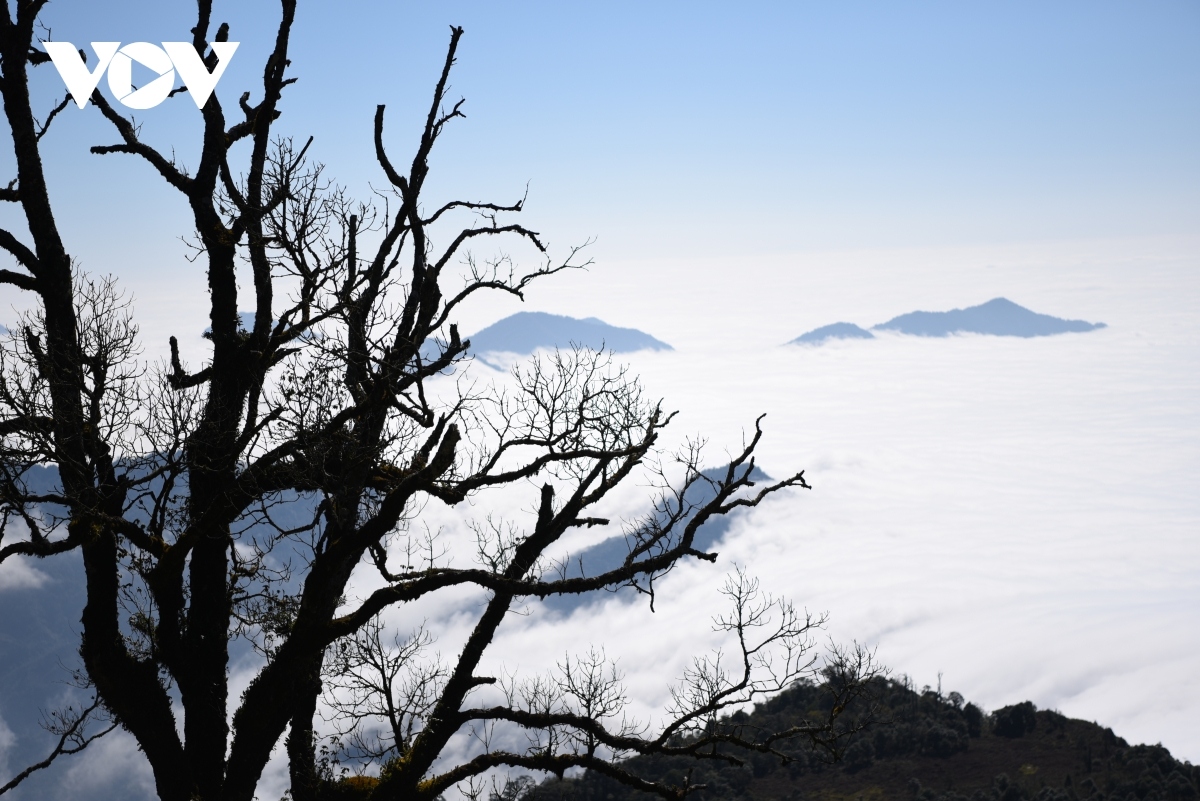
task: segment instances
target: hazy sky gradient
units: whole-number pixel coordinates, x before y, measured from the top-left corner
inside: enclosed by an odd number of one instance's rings
[[[389,140],[398,151],[414,141],[452,24],[466,27],[452,91],[467,98],[468,119],[454,126],[435,157],[437,191],[512,196],[530,182],[530,214],[562,244],[595,235],[604,257],[761,253],[780,251],[1192,234],[1200,214],[1200,7],[1191,2],[934,3],[620,4],[361,3],[300,8],[293,46],[296,83],[285,100],[284,130],[317,137],[314,151],[340,179],[360,189],[381,178],[370,156],[370,119],[378,102],[389,105]],[[73,41],[186,38],[191,16],[161,3],[88,4],[52,3],[46,15],[56,39]],[[123,158],[87,156],[82,145],[111,138],[93,112],[73,113],[49,144],[64,146],[71,169],[125,176],[103,217],[115,223],[121,213],[165,215],[164,192],[143,167],[131,182]],[[276,9],[262,2],[251,9],[218,3],[215,20],[229,19],[241,48],[217,91],[228,109],[257,76]],[[148,135],[187,158],[196,145],[195,108],[181,98],[143,115]],[[46,85],[58,79],[47,66]]]
[[[300,9],[293,42],[295,84],[284,99],[283,131],[315,138],[312,154],[361,196],[384,182],[371,153],[371,118],[378,103],[388,104],[387,140],[397,158],[408,158],[454,23],[466,27],[451,87],[469,117],[452,125],[435,155],[431,196],[513,200],[529,185],[528,221],[559,251],[595,237],[591,252],[601,266],[634,260],[721,258],[748,260],[765,254],[1135,238],[1171,243],[1173,253],[1195,253],[1200,205],[1200,8],[1193,3],[916,3],[899,6],[859,3],[522,5],[361,2],[350,12],[330,4]],[[137,294],[158,309],[160,293],[203,289],[203,276],[184,262],[178,236],[190,228],[182,200],[132,156],[90,156],[86,146],[114,139],[95,112],[71,108],[47,140],[52,179],[69,247],[87,270],[117,271]],[[46,15],[55,39],[75,42],[185,39],[192,22],[188,7],[153,3],[100,4],[52,3]],[[230,20],[241,47],[217,92],[231,111],[243,89],[254,90],[277,10],[266,4],[218,4],[214,19]],[[195,164],[198,110],[183,96],[140,115],[147,139]],[[47,110],[62,84],[48,66],[40,76]],[[475,309],[479,328],[500,316],[485,304]],[[690,281],[722,281],[720,273],[690,273]]]

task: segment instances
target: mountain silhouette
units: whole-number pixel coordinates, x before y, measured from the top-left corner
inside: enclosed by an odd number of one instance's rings
[[[593,317],[581,319],[539,312],[519,312],[495,323],[470,336],[471,350],[476,353],[497,352],[528,354],[540,348],[566,348],[573,344],[596,350],[605,349],[617,353],[644,350],[674,350],[671,346],[639,330],[613,326]]]
[[[246,332],[253,331],[256,319],[256,312],[250,311],[238,311],[238,321],[239,329]],[[212,334],[212,328],[210,326],[205,328],[201,335],[205,338],[211,338]]]
[[[1162,745],[1132,745],[1103,725],[1067,717],[1053,710],[1040,710],[1029,700],[987,712],[955,691],[945,695],[928,687],[918,690],[907,680],[875,678],[866,696],[849,703],[844,719],[863,721],[873,714],[876,723],[842,741],[836,757],[800,738],[777,740],[757,751],[739,751],[721,744],[699,753],[713,757],[699,760],[686,755],[687,734],[677,739],[678,755],[635,755],[620,766],[644,780],[691,784],[690,801],[764,801],[816,799],[827,801],[1040,801],[1193,801],[1200,796],[1200,768],[1176,759]],[[802,729],[818,723],[835,702],[829,685],[799,681],[775,697],[707,724],[706,730],[763,741],[763,733]],[[648,801],[658,797],[631,788],[595,769],[576,776],[512,779],[506,789],[521,789],[521,794],[493,793],[492,799],[521,797],[522,801]]]
[[[886,322],[873,326],[873,330],[888,330],[916,336],[943,337],[958,333],[975,333],[1001,336],[1032,337],[1052,335],[1071,332],[1085,332],[1105,327],[1105,323],[1092,323],[1081,320],[1068,320],[1034,312],[1004,298],[996,298],[980,305],[943,312],[918,311],[898,316]]]
[[[574,554],[565,568],[565,578],[578,578],[597,575],[620,567],[637,543],[632,535],[618,534]],[[717,483],[726,477],[728,465],[702,471],[702,478],[691,485],[683,495],[683,506],[690,510],[674,528],[680,532],[695,510],[716,497]],[[693,539],[693,547],[700,551],[710,551],[728,532],[735,521],[749,510],[740,507],[727,514],[711,518],[698,528]],[[610,597],[608,593],[592,593],[583,595],[551,595],[542,600],[542,607],[558,614],[569,614],[576,609],[598,603]],[[746,476],[755,484],[773,481],[771,477],[755,465]],[[656,516],[661,524],[666,522],[666,517],[660,511]],[[745,475],[746,471],[743,467],[737,475]],[[627,596],[632,597],[634,592],[629,591]]]
[[[830,339],[870,339],[875,337],[870,332],[854,324],[846,322],[839,322],[811,330],[786,344],[820,344]]]

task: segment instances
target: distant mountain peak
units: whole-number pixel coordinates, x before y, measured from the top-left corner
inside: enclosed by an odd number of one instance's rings
[[[1081,320],[1068,320],[1034,312],[1003,297],[997,297],[980,305],[941,312],[915,311],[874,326],[872,330],[892,330],[911,335],[942,337],[958,333],[975,333],[1002,336],[1032,337],[1074,332],[1085,332],[1105,327],[1105,323],[1092,323]]]
[[[671,346],[637,329],[612,326],[595,317],[581,319],[541,312],[518,312],[495,323],[470,336],[471,350],[477,353],[498,352],[529,354],[540,348],[566,348],[573,344],[595,350],[606,349],[616,353],[644,350],[674,350]]]
[[[619,568],[637,543],[631,535],[623,533],[614,535],[575,554],[566,566],[567,577],[579,578],[596,575]],[[716,497],[717,485],[725,479],[729,465],[702,470],[700,477],[684,491],[683,503],[691,510],[685,518]],[[727,514],[710,518],[694,531],[693,548],[699,551],[709,551],[728,534],[734,522],[747,513],[747,508],[739,508]],[[555,614],[569,614],[578,608],[590,606],[605,600],[606,594],[587,595],[565,594],[548,596],[542,602],[543,608]],[[775,480],[756,465],[747,470],[744,466],[735,470],[736,475],[756,483],[770,482]],[[664,514],[660,511],[656,515],[661,518]]]
[[[875,336],[868,331],[854,324],[846,322],[839,322],[811,330],[786,344],[802,344],[813,345],[820,344],[831,339],[871,339]]]
[[[1082,320],[1068,320],[1034,312],[1006,298],[998,297],[976,306],[939,312],[917,311],[901,315],[872,327],[872,331],[893,331],[910,335],[930,337],[945,337],[960,333],[973,333],[1000,336],[1013,336],[1027,338],[1073,332],[1085,332],[1106,327],[1104,323],[1093,323]],[[817,345],[832,339],[874,338],[871,332],[851,323],[839,322],[812,330],[787,343]]]
[[[238,330],[249,333],[253,331],[256,319],[256,312],[252,311],[238,311]],[[207,339],[211,339],[212,335],[212,330],[211,325],[203,330],[202,336]]]

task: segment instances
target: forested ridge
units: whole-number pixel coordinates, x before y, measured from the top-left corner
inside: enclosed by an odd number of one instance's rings
[[[1075,801],[1177,801],[1200,798],[1200,767],[1176,760],[1162,745],[1131,745],[1100,724],[1073,719],[1025,701],[987,713],[955,692],[944,695],[928,687],[918,691],[905,681],[877,679],[873,699],[879,721],[849,740],[835,759],[796,740],[780,745],[778,753],[737,754],[741,765],[710,759],[699,763],[685,758],[633,757],[628,767],[643,777],[680,783],[690,771],[689,784],[703,787],[688,796],[699,801],[777,799],[835,801],[899,799],[906,801]],[[513,781],[492,795],[492,801],[627,801],[652,798],[591,771],[576,779],[551,779],[536,786],[529,779]],[[818,685],[802,683],[749,712],[738,713],[721,723],[775,732],[821,717],[830,696]],[[867,709],[850,710],[863,716]]]

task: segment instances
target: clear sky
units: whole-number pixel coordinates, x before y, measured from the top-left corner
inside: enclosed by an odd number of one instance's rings
[[[529,216],[559,244],[597,237],[596,255],[609,259],[1132,237],[1191,237],[1200,217],[1200,8],[1195,2],[668,3],[447,3],[372,2],[301,4],[294,39],[293,74],[300,78],[284,102],[286,131],[316,137],[315,152],[338,178],[361,190],[379,177],[370,158],[370,120],[377,103],[388,103],[391,140],[398,151],[413,141],[453,23],[466,27],[452,89],[466,99],[467,118],[447,136],[434,164],[441,191],[507,197],[530,185]],[[92,40],[186,39],[192,16],[186,4],[57,2],[45,13],[55,38],[82,46]],[[86,173],[123,176],[107,214],[169,214],[169,193],[134,164],[102,165],[81,146],[108,136],[92,112],[72,112],[49,144],[69,150],[62,186]],[[242,47],[217,91],[228,107],[254,82],[277,8],[269,2],[217,3],[216,20],[229,20]],[[195,110],[183,97],[142,115],[149,137],[186,157],[195,144]],[[47,87],[58,80],[47,66]]]
[[[453,23],[466,27],[451,91],[466,99],[467,120],[456,121],[434,156],[432,196],[515,200],[530,185],[526,221],[559,251],[594,237],[598,269],[624,291],[621,264],[691,263],[690,282],[722,280],[697,266],[700,259],[752,263],[765,254],[1011,245],[1018,243],[1143,241],[1158,252],[1200,252],[1200,7],[1193,2],[785,3],[366,3],[301,5],[293,38],[293,85],[284,100],[283,132],[315,138],[313,153],[332,175],[363,196],[383,179],[373,161],[370,123],[376,104],[388,104],[388,143],[404,159],[411,152]],[[182,200],[132,157],[89,155],[86,146],[113,139],[96,111],[71,108],[46,142],[58,209],[72,253],[86,269],[118,272],[138,297],[157,309],[203,290],[202,275],[183,261],[179,236],[190,229]],[[184,39],[193,22],[190,5],[155,2],[89,3],[53,2],[44,16],[55,39],[74,42]],[[274,3],[216,3],[215,20],[228,20],[240,48],[216,92],[231,110],[242,90],[254,90],[278,10]],[[198,111],[182,96],[140,115],[147,139],[195,163]],[[529,303],[560,311],[583,287],[569,280]],[[467,311],[464,330],[475,330],[510,310],[483,305]],[[48,66],[39,78],[47,111],[62,85]]]

